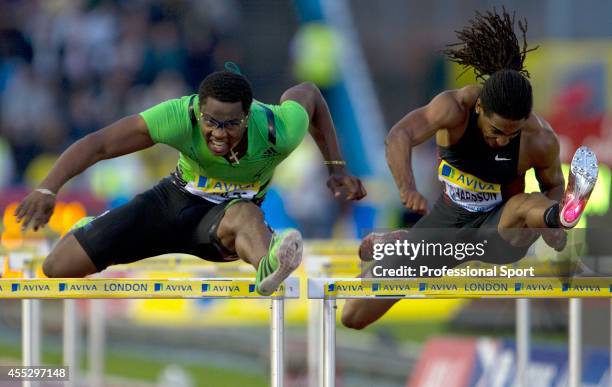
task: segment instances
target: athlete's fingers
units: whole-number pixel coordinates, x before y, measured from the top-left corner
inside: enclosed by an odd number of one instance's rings
[[[418,203],[417,199],[412,198],[410,208],[413,211],[417,211],[418,209]]]
[[[24,207],[24,201],[22,201],[17,207],[14,212],[14,215],[17,219],[19,221],[21,216],[21,212]]]
[[[39,210],[34,217],[32,227],[34,231],[38,231],[38,229],[44,227],[47,223],[50,217],[48,211]]]
[[[46,216],[42,216],[44,217],[40,217],[37,219],[35,219],[35,222],[33,226],[34,231],[39,231],[37,230],[46,226],[48,222],[48,220]]]
[[[360,192],[360,196],[359,200],[360,199],[364,197],[367,196],[367,191],[364,186],[362,181],[358,179]]]
[[[427,210],[427,203],[425,199],[417,192],[412,192],[407,195],[405,201],[404,206],[408,209],[414,212],[421,214],[425,214]]]
[[[339,197],[340,195],[339,187],[340,185],[336,178],[334,176],[330,176],[327,181],[327,183],[326,183],[329,189],[331,190],[335,197]]]
[[[357,200],[362,198],[364,196],[363,194],[364,188],[359,178],[354,177],[352,178],[353,190],[353,200]]]
[[[415,204],[414,212],[421,214],[425,214],[426,210],[426,206],[421,202],[419,202],[416,206]]]
[[[419,212],[423,212],[426,208],[427,203],[425,198],[419,193],[418,192],[414,192],[413,194],[415,211]]]
[[[16,211],[16,215],[18,220],[20,221],[25,215],[26,213],[30,212],[33,205],[32,201],[27,198],[21,202],[21,203]]]
[[[27,222],[26,227],[30,228],[34,228],[36,224],[38,219],[44,214],[43,209],[43,204],[37,201],[32,204],[32,205],[29,209],[27,216]],[[24,222],[25,224],[25,219]]]
[[[22,202],[21,202],[15,211],[14,214],[14,215],[19,223],[25,211],[26,205],[25,201],[24,201]]]
[[[330,189],[335,198],[339,198],[341,194],[341,191],[337,188],[339,187],[333,186],[329,186]]]
[[[404,206],[408,209],[412,209],[413,207],[412,202],[412,198],[413,197],[409,196],[404,199]]]
[[[331,188],[336,198],[341,198],[347,200],[352,200],[352,196],[354,192],[355,188],[354,182],[350,176],[345,176],[341,177],[333,177],[331,181],[333,182]]]
[[[420,195],[419,193],[413,190],[409,190],[411,191],[405,191],[401,193],[401,199],[405,207],[410,210],[415,211],[418,209],[418,202]]]
[[[418,205],[418,208],[417,208],[419,212],[424,212],[426,207],[425,203],[421,200]]]
[[[357,179],[358,190],[356,195],[354,199],[359,200],[363,198],[367,195],[367,191],[365,189],[361,180],[359,179]]]
[[[411,209],[414,212],[421,214],[422,212],[421,208],[419,203],[415,201]]]
[[[33,217],[36,212],[36,208],[29,208],[29,209],[24,215],[24,216],[21,227],[22,231],[26,231]]]
[[[348,197],[346,198],[352,199],[355,193],[357,192],[358,188],[357,181],[358,181],[355,177],[351,176],[346,176],[343,180],[346,185],[348,189]]]
[[[408,208],[413,211],[416,211],[417,209],[417,204],[415,199],[414,198],[410,198],[409,201]]]
[[[418,212],[423,214],[426,213],[427,209],[427,203],[425,199],[423,198],[421,198],[418,208]]]
[[[343,189],[342,185],[338,184],[336,184],[331,188],[335,198],[341,198],[343,195],[344,190]]]
[[[33,219],[32,228],[35,232],[36,231],[45,224],[44,219],[41,215],[38,215]]]
[[[362,198],[365,196],[363,187],[360,180],[355,177],[351,176],[346,179],[349,187],[349,193],[347,199],[352,200],[358,200]]]
[[[422,201],[421,204],[421,208],[425,214],[427,211],[427,207],[428,203],[427,199],[425,199],[422,195],[421,197]]]
[[[347,191],[348,187],[341,182],[342,181],[335,181],[335,183],[331,188],[335,198],[347,198],[349,194]]]

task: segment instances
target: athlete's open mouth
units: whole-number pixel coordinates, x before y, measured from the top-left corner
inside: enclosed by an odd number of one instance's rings
[[[211,138],[208,142],[209,149],[215,154],[218,155],[222,155],[228,152],[228,144],[224,141],[220,141],[212,139]]]

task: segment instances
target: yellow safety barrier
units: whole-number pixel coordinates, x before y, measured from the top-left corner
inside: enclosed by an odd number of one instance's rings
[[[290,278],[273,294],[269,297],[260,296],[255,289],[255,281],[251,279],[138,279],[131,278],[104,279],[92,278],[94,279],[4,279],[0,280],[0,298],[9,299],[28,299],[32,298],[51,299],[82,298],[107,298],[111,299],[124,298],[130,299],[147,298],[165,298],[169,299],[182,298],[268,298],[272,297],[289,298],[297,298],[299,293],[299,285],[297,279]]]
[[[462,278],[401,279],[332,279],[328,278],[308,279],[308,292],[309,298],[334,298],[338,299],[349,298],[480,298],[488,297],[511,298],[612,298],[612,278],[517,278],[513,279],[501,278]]]

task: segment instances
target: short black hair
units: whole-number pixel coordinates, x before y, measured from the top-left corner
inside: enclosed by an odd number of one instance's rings
[[[526,18],[517,22],[522,34],[522,48],[514,31],[515,14],[509,15],[503,7],[501,15],[496,13],[495,9],[484,14],[476,11],[476,17],[470,21],[469,25],[461,31],[457,31],[457,36],[460,42],[448,46],[453,47],[444,51],[450,60],[462,65],[465,69],[460,76],[470,68],[474,70],[477,79],[484,80],[483,88],[480,96],[482,106],[485,114],[495,113],[507,119],[519,120],[528,117],[531,112],[533,104],[532,88],[528,79],[529,73],[524,67],[524,61],[527,53],[538,48],[528,49],[526,38],[527,24]]]
[[[250,82],[243,75],[228,71],[218,71],[208,75],[201,83],[198,90],[200,104],[204,104],[207,97],[211,97],[223,102],[241,102],[243,111],[245,114],[249,111],[253,98],[252,88]]]

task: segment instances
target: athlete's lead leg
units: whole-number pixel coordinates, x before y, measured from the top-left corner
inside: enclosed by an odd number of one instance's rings
[[[597,160],[594,153],[588,147],[581,147],[575,154],[571,162],[569,181],[565,192],[563,201],[561,205],[540,193],[521,194],[513,196],[505,205],[502,213],[498,228],[500,235],[511,243],[519,245],[526,239],[530,239],[529,230],[523,230],[524,228],[537,229],[548,245],[558,250],[563,249],[566,239],[565,233],[561,227],[570,228],[577,224],[596,182],[598,169]]]
[[[278,287],[301,263],[302,255],[302,239],[298,230],[290,229],[278,234],[272,234],[265,222],[261,209],[254,204],[246,201],[241,201],[229,207],[220,223],[217,234],[223,245],[230,250],[236,252],[240,258],[253,265],[257,270],[257,291],[263,295],[271,295]]]

